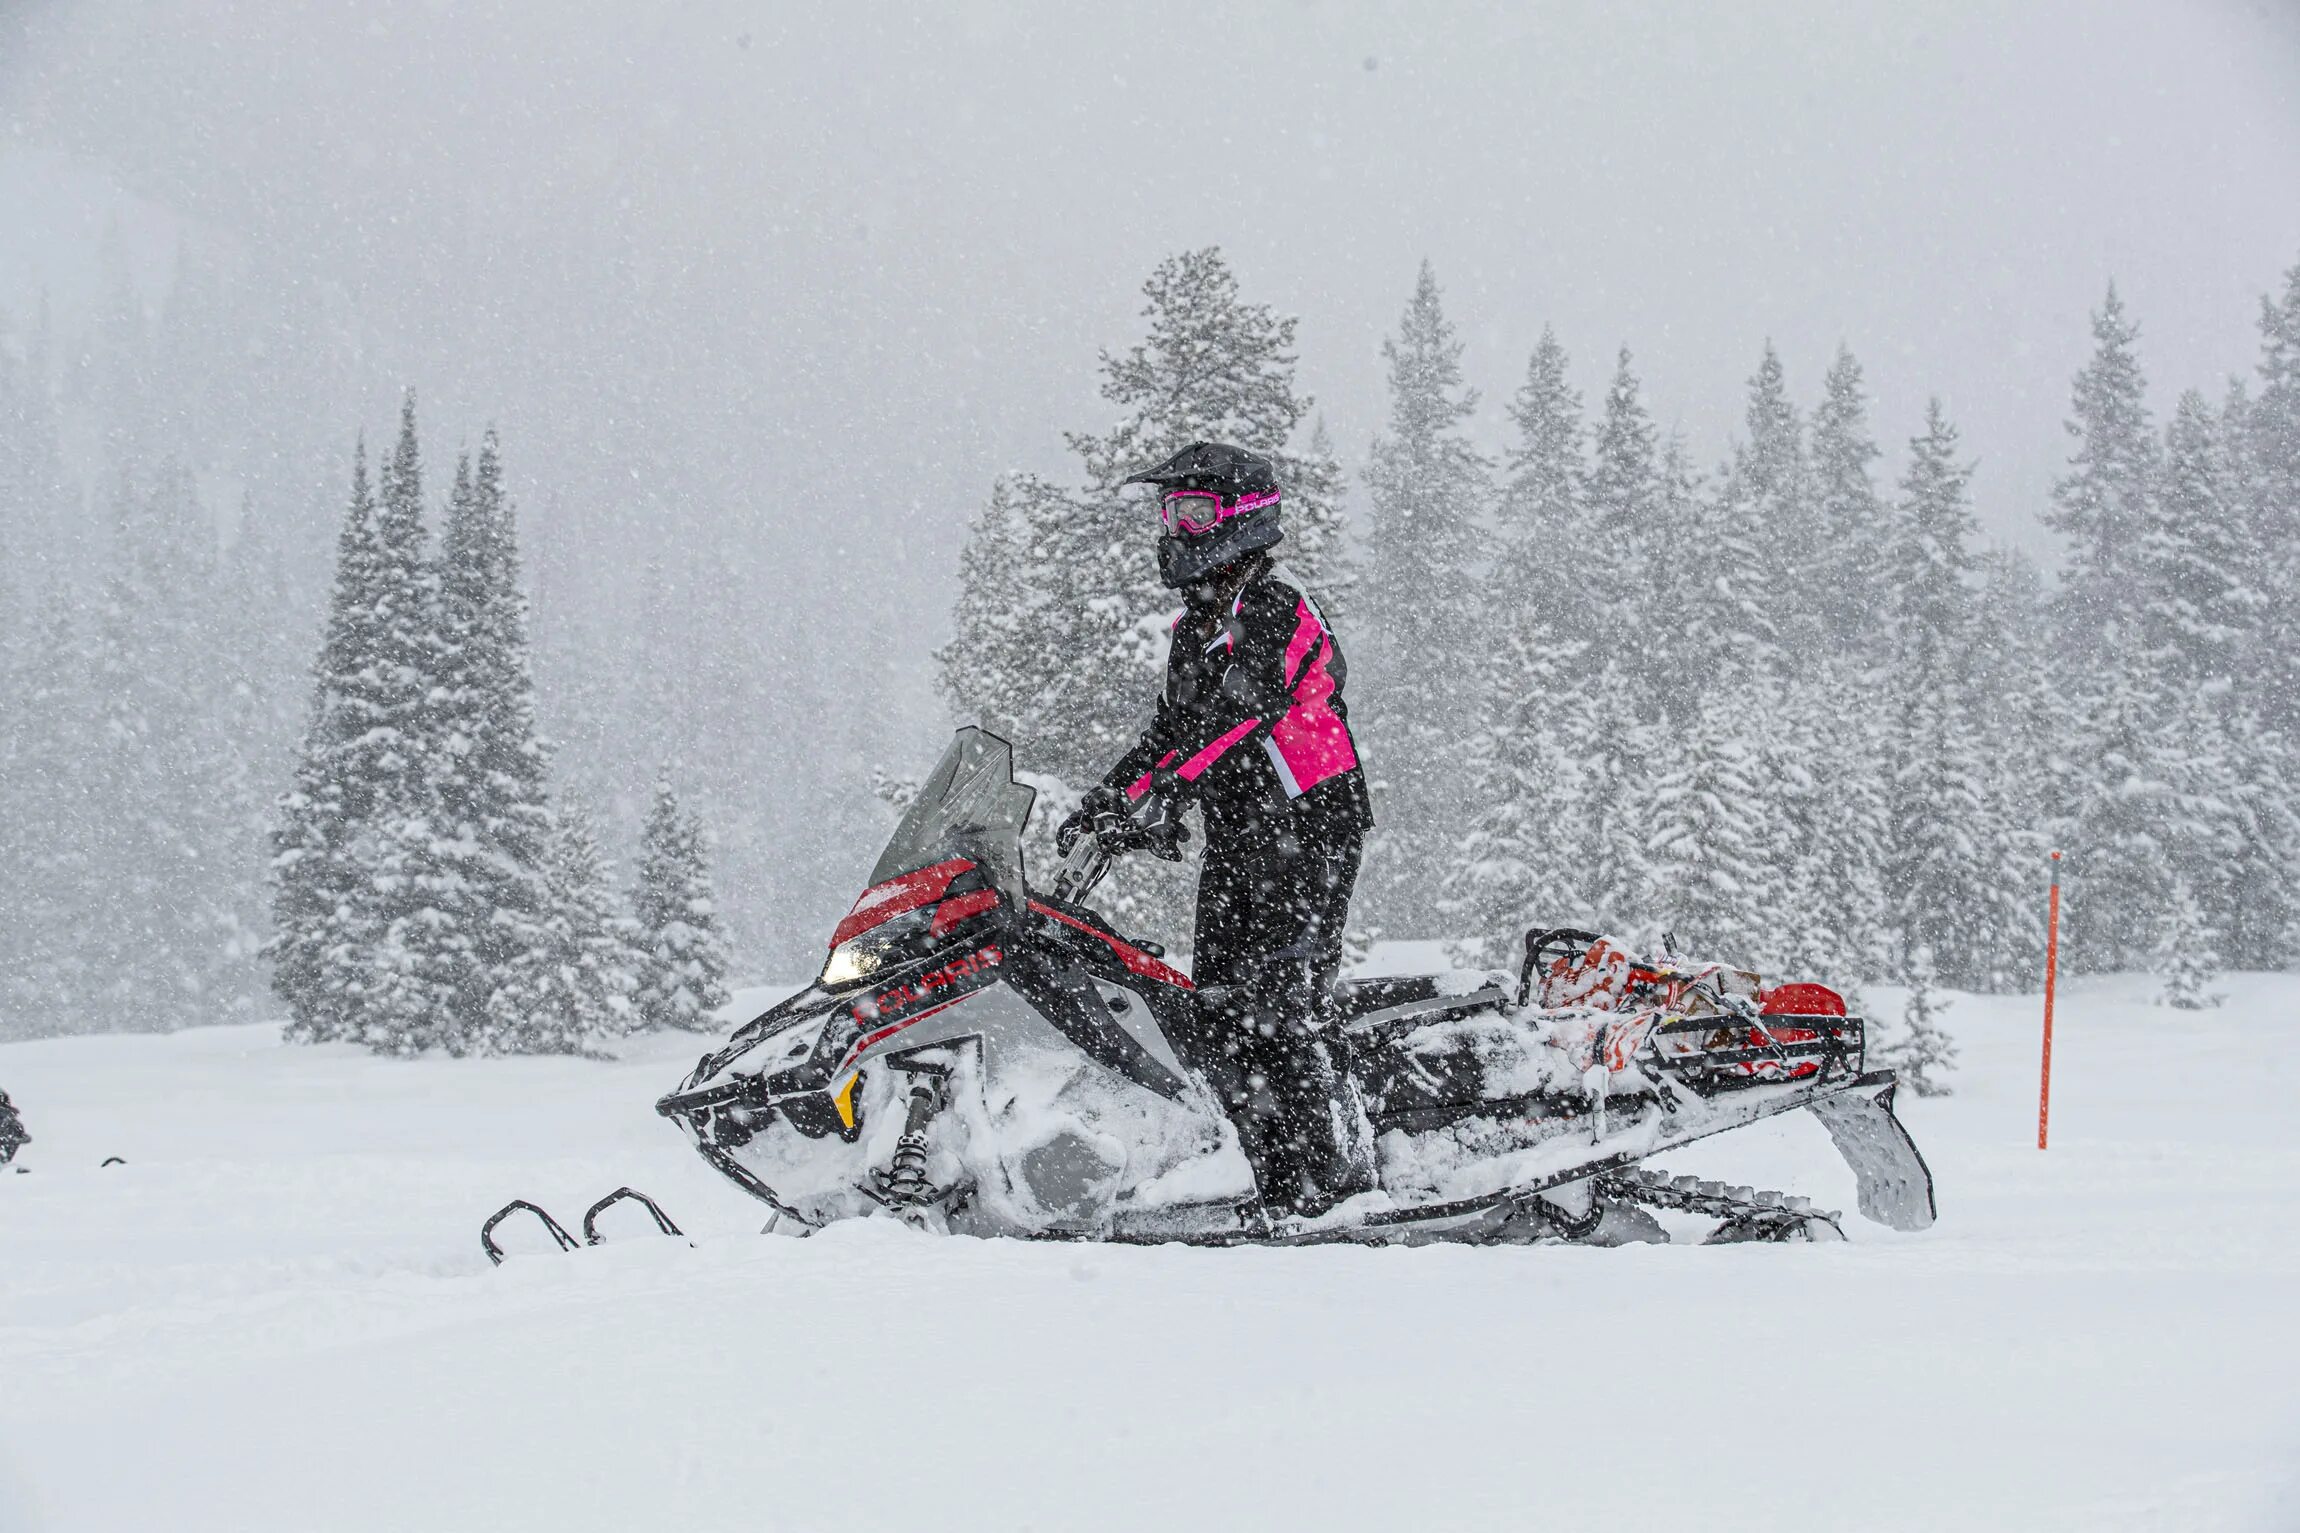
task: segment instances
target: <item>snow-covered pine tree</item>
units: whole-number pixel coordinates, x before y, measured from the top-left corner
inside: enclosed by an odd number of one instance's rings
[[[1644,404],[1628,347],[1622,348],[1606,395],[1586,487],[1588,544],[1574,574],[1602,619],[1592,631],[1600,653],[1617,658],[1629,683],[1644,695],[1638,717],[1648,717],[1668,691],[1663,676],[1675,657],[1666,646],[1667,630],[1657,621],[1664,510],[1656,431]]]
[[[1684,614],[1709,597],[1709,578],[1694,553],[1700,534],[1702,487],[1681,437],[1673,435],[1659,448],[1626,347],[1619,354],[1597,434],[1589,487],[1593,556],[1586,568],[1606,615],[1592,633],[1594,658],[1583,695],[1571,700],[1564,720],[1565,755],[1578,766],[1585,869],[1582,879],[1599,927],[1650,942],[1661,937],[1650,815],[1663,766],[1674,760],[1703,705],[1705,681],[1715,670],[1696,647],[1707,641],[1688,627]]]
[[[1897,509],[1891,573],[1897,603],[1892,618],[1895,647],[1892,698],[1895,722],[1891,750],[1891,833],[1887,861],[1887,895],[1904,965],[1923,949],[1952,984],[1972,985],[1987,948],[1984,849],[1995,832],[1989,822],[1985,763],[1964,681],[1971,638],[1970,545],[1974,524],[1967,491],[1970,468],[1956,461],[1958,437],[1936,398],[1928,404],[1926,431],[1911,441],[1911,458]]]
[[[1907,992],[1898,1034],[1879,1055],[1918,1096],[1939,1097],[1953,1094],[1946,1077],[1954,1070],[1958,1049],[1939,1021],[1950,1004],[1938,994],[1933,958],[1929,950],[1918,948],[1908,956],[1902,975]]]
[[[552,904],[537,926],[548,940],[526,946],[506,968],[504,982],[491,994],[495,1028],[509,1049],[524,1053],[584,1053],[632,1032],[639,1023],[634,1001],[642,955],[636,945],[637,923],[614,908],[610,867],[600,851],[589,812],[577,802],[559,805],[548,851]]]
[[[1374,442],[1368,470],[1371,560],[1360,610],[1366,636],[1358,645],[1383,697],[1360,731],[1366,742],[1377,817],[1359,886],[1364,918],[1400,934],[1427,933],[1448,856],[1467,827],[1465,753],[1471,728],[1456,694],[1436,681],[1436,670],[1477,652],[1480,633],[1478,531],[1490,494],[1490,468],[1468,442],[1465,426],[1478,398],[1462,379],[1462,343],[1445,315],[1433,269],[1425,260],[1396,335],[1384,341],[1390,400],[1389,428]]]
[[[2227,782],[2233,843],[2214,880],[2219,909],[2209,913],[2228,963],[2239,970],[2278,970],[2287,967],[2300,949],[2300,796],[2293,791],[2294,761],[2290,744],[2275,735],[2253,712],[2239,712],[2230,717],[2225,728]]]
[[[1776,617],[1780,589],[1768,561],[1773,535],[1765,523],[1765,503],[1771,492],[1763,479],[1749,471],[1749,452],[1744,444],[1709,493],[1690,496],[1665,581],[1664,621],[1675,623],[1674,677],[1686,698],[1718,690],[1759,688],[1776,680],[1784,673],[1783,636]]]
[[[373,832],[400,788],[400,775],[387,743],[407,700],[399,678],[377,665],[387,588],[407,577],[379,524],[363,439],[355,450],[351,490],[337,546],[336,573],[321,649],[315,665],[311,711],[288,790],[280,798],[273,838],[274,936],[266,950],[273,963],[273,989],[290,1010],[289,1038],[316,1042],[357,1037],[363,1022],[355,965],[374,935],[363,924],[371,912],[363,896],[367,876],[355,858],[355,846],[373,852]]]
[[[413,389],[403,399],[398,439],[380,477],[374,520],[384,563],[365,662],[381,705],[361,758],[344,765],[374,775],[377,817],[350,842],[355,920],[364,940],[330,950],[328,987],[357,1001],[358,1039],[379,1052],[405,1055],[454,1040],[459,968],[442,959],[440,934],[453,929],[462,894],[450,858],[451,839],[439,824],[436,788],[437,758],[445,740],[438,682],[443,666],[435,611],[439,595],[438,573],[427,556],[420,450]]]
[[[1990,910],[1977,929],[1988,945],[1985,960],[1976,956],[1977,987],[1996,992],[2033,989],[2041,969],[2046,931],[2037,886],[2047,847],[2066,841],[2065,827],[2054,820],[2055,789],[2076,724],[2048,673],[2051,634],[2042,578],[2032,560],[2007,549],[1988,549],[1978,555],[1972,643],[1968,646],[1965,691],[1972,700],[1978,737],[1986,742],[1984,793],[1990,809],[1989,835],[1979,846],[1982,885]]]
[[[551,929],[557,901],[550,865],[554,828],[547,778],[547,751],[537,734],[514,511],[504,491],[499,441],[492,429],[483,438],[475,475],[467,459],[459,464],[437,562],[430,795],[425,814],[403,821],[403,832],[423,840],[408,851],[442,887],[441,921],[410,934],[453,999],[439,1040],[458,1053],[561,1052],[567,1045],[547,1021],[528,1026],[517,1007],[500,1004],[495,994],[528,967],[529,952],[546,952],[566,940]]]
[[[713,1012],[727,1003],[728,954],[719,929],[710,883],[704,835],[699,819],[683,811],[666,770],[656,784],[652,804],[644,825],[633,903],[640,960],[633,1003],[639,1027],[699,1030],[714,1026]]]
[[[2149,519],[2148,503],[2155,490],[2159,455],[2145,400],[2145,382],[2134,347],[2138,332],[2112,283],[2102,308],[2093,314],[2094,355],[2075,380],[2068,432],[2078,443],[2069,474],[2056,483],[2047,524],[2070,538],[2072,555],[2063,593],[2071,641],[2087,662],[2097,661],[2118,646],[2117,632],[2131,629],[2135,613],[2129,571]]]
[[[1798,790],[1781,807],[1792,828],[1777,860],[1786,863],[1785,918],[1771,957],[1783,973],[1847,986],[1886,973],[1887,955],[1884,875],[1890,808],[1884,766],[1887,756],[1882,714],[1864,677],[1849,667],[1824,666],[1786,692],[1777,740],[1793,750],[1796,761],[1775,766],[1776,781],[1792,781]]]
[[[2300,949],[2300,747],[2300,550],[2300,263],[2287,271],[2281,296],[2261,299],[2260,393],[2253,400],[2234,382],[2220,421],[2223,457],[2220,480],[2246,521],[2248,556],[2260,605],[2250,643],[2239,645],[2228,723],[2232,787],[2239,823],[2235,850],[2220,881],[2225,953],[2237,968],[2282,969]]]
[[[1585,667],[1583,682],[1560,698],[1559,756],[1571,766],[1575,791],[1566,828],[1577,837],[1569,847],[1577,863],[1574,878],[1597,929],[1627,935],[1649,932],[1653,928],[1652,893],[1655,886],[1643,816],[1651,806],[1652,772],[1672,731],[1667,721],[1648,717],[1651,690],[1627,658],[1617,653],[1603,653],[1592,668]]]
[[[2185,878],[2175,878],[2158,926],[2150,970],[2161,982],[2154,998],[2157,1004],[2183,1010],[2215,1008],[2224,997],[2209,988],[2220,975],[2221,961],[2212,927],[2201,904]]]
[[[1033,475],[1002,476],[975,516],[960,555],[952,637],[935,654],[938,684],[958,717],[1020,745],[1048,722],[1036,716],[1045,685],[1036,651],[1050,641],[1050,625],[1056,618],[1056,595],[1037,578],[1034,544],[1040,528],[1054,524],[1055,516],[1034,513],[1039,503],[1061,500],[1060,492]]]
[[[1502,466],[1503,479],[1495,502],[1496,539],[1487,601],[1492,614],[1501,621],[1520,603],[1535,604],[1546,622],[1566,633],[1588,634],[1591,590],[1584,567],[1601,562],[1602,556],[1588,545],[1587,468],[1583,458],[1582,400],[1568,380],[1568,357],[1552,330],[1546,326],[1528,364],[1526,379],[1507,407],[1516,434]]]
[[[1584,535],[1582,437],[1579,398],[1566,379],[1566,353],[1546,328],[1510,412],[1517,431],[1498,505],[1498,546],[1481,599],[1494,640],[1478,656],[1481,727],[1464,744],[1470,820],[1458,854],[1444,869],[1438,897],[1452,930],[1504,944],[1530,924],[1583,918],[1589,902],[1577,875],[1586,848],[1578,801],[1577,763],[1567,755],[1569,695],[1585,690],[1577,670],[1592,612],[1577,573],[1587,553]]]
[[[2259,390],[2249,409],[2249,429],[2243,432],[2246,489],[2256,545],[2266,566],[2262,584],[2269,598],[2254,685],[2264,725],[2286,741],[2300,740],[2300,263],[2286,273],[2280,298],[2262,297],[2260,319]],[[2235,433],[2240,423],[2231,418],[2228,429]]]
[[[1760,702],[1753,692],[1717,690],[1702,696],[1689,721],[1655,742],[1651,783],[1632,805],[1632,821],[1647,839],[1643,859],[1650,885],[1641,906],[1649,921],[1628,935],[1649,938],[1660,931],[1674,935],[1678,952],[1706,957],[1743,955],[1765,946],[1776,880],[1768,849],[1772,831],[1770,805],[1760,784],[1760,765],[1750,741]]]
[[[2132,570],[2141,600],[2136,636],[2163,715],[2191,721],[2167,746],[2185,758],[2179,773],[2196,835],[2168,849],[2176,883],[2190,890],[2215,934],[2229,931],[2236,920],[2235,859],[2249,818],[2237,792],[2237,676],[2258,654],[2269,600],[2258,584],[2266,559],[2252,539],[2253,525],[2238,504],[2212,409],[2197,391],[2183,393],[2168,431],[2161,493],[2152,498]]]
[[[1776,595],[1777,609],[1773,622],[1788,658],[1801,665],[1823,654],[1823,612],[1818,600],[1779,601],[1776,593],[1819,592],[1829,577],[1828,545],[1817,509],[1800,416],[1788,397],[1784,368],[1770,339],[1766,340],[1757,372],[1750,378],[1746,422],[1749,437],[1735,456],[1733,499],[1745,507],[1766,579],[1759,590]]]
[[[2150,656],[2161,686],[2171,690],[2202,689],[2228,697],[2241,661],[2255,657],[2268,600],[2259,586],[2265,552],[2253,541],[2254,526],[2228,483],[2228,463],[2212,408],[2197,390],[2184,391],[2168,429],[2161,494],[2147,501],[2133,563],[2133,578],[2142,591],[2137,639]]]
[[[1821,622],[1834,652],[1876,667],[1886,663],[1889,650],[1883,616],[1890,603],[1885,579],[1891,535],[1891,517],[1871,478],[1869,465],[1881,455],[1869,430],[1863,372],[1850,350],[1841,344],[1825,379],[1823,399],[1812,414],[1810,450],[1813,495],[1820,539],[1814,591]]]

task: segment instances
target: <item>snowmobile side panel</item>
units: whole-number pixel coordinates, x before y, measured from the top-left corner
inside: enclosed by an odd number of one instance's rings
[[[1093,1059],[1135,1083],[1176,1100],[1188,1090],[1180,1060],[1174,1057],[1151,1017],[1147,1005],[1125,987],[1112,983],[1106,990],[1098,986],[1083,968],[1057,960],[1052,954],[1019,948],[1007,962],[1005,979],[1049,1023]]]
[[[1890,1071],[1877,1071],[1860,1077],[1850,1089],[1817,1098],[1809,1103],[1858,1181],[1858,1208],[1866,1218],[1896,1230],[1913,1233],[1931,1227],[1937,1215],[1931,1172],[1892,1108],[1898,1081]]]

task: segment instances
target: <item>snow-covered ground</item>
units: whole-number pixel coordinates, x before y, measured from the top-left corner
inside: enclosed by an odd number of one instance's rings
[[[2300,1122],[2285,1069],[2300,1035],[2300,978],[2232,976],[2225,1010],[2193,1016],[2148,1008],[2143,980],[2069,986],[2059,1029],[2053,1149],[2035,1151],[2036,1000],[1958,997],[1947,1019],[1965,1053],[1956,1097],[1903,1105],[1938,1178],[1941,1224],[1911,1238],[1846,1218],[1850,1244],[1812,1247],[1204,1251],[937,1241],[889,1226],[839,1228],[808,1241],[754,1237],[758,1210],[707,1170],[649,1107],[701,1047],[694,1039],[644,1040],[622,1062],[378,1060],[342,1048],[288,1049],[262,1026],[0,1046],[0,1075],[38,1138],[0,1183],[0,1531],[998,1528],[2300,1529]],[[660,1239],[625,1207],[606,1247],[487,1266],[475,1237],[482,1216],[520,1194],[573,1221],[592,1198],[626,1181],[656,1195],[695,1239]],[[1849,1210],[1852,1185],[1816,1123],[1801,1114],[1671,1158],[1669,1168],[1794,1189]]]

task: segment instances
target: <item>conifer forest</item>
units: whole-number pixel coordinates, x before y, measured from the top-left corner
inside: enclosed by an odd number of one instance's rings
[[[2042,963],[2045,850],[2066,847],[2071,969],[2149,969],[2178,1004],[2201,1004],[2218,968],[2282,968],[2299,938],[2300,264],[2263,293],[2251,366],[2156,402],[2141,319],[2107,286],[2066,409],[2065,469],[2036,513],[2063,553],[2055,569],[1978,531],[1972,454],[1939,398],[1908,442],[1877,441],[1862,364],[1849,342],[1802,387],[1760,335],[1733,439],[1696,444],[1656,423],[1633,344],[1619,345],[1601,398],[1585,399],[1551,330],[1512,377],[1472,380],[1434,263],[1413,275],[1383,350],[1389,418],[1349,464],[1314,410],[1283,306],[1247,295],[1218,247],[1174,253],[1142,282],[1139,324],[1100,351],[1103,427],[1066,432],[1071,470],[1000,476],[972,511],[941,645],[920,651],[951,718],[1007,734],[1050,807],[1066,804],[1138,730],[1170,611],[1119,479],[1191,439],[1229,440],[1273,454],[1288,490],[1286,561],[1362,630],[1355,695],[1378,804],[1354,939],[1447,937],[1495,962],[1527,924],[1572,923],[1739,954],[1768,969],[1982,989],[2032,989]],[[708,1012],[729,973],[790,963],[826,878],[769,852],[786,794],[667,736],[638,702],[686,644],[705,675],[740,664],[705,611],[657,603],[635,649],[575,657],[578,614],[535,611],[499,439],[427,457],[412,388],[395,423],[348,421],[294,538],[246,501],[218,521],[166,369],[193,348],[199,294],[183,293],[147,328],[130,308],[62,361],[35,313],[0,354],[0,516],[18,553],[6,582],[0,883],[12,932],[0,992],[11,1034],[175,1026],[286,1008],[299,1034],[400,1050],[553,1051]],[[1146,863],[1121,897],[1143,930],[1185,941],[1186,871]],[[815,787],[812,811],[867,842],[885,820],[864,773]],[[1506,438],[1481,445],[1468,424],[1487,390],[1505,399]],[[93,422],[101,475],[74,480],[63,442]],[[679,802],[681,756],[716,822]],[[880,761],[881,798],[919,764]]]

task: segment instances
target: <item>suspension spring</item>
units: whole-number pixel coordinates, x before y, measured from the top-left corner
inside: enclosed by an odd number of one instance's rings
[[[938,1104],[936,1087],[932,1081],[922,1080],[911,1089],[904,1133],[900,1137],[887,1169],[877,1174],[881,1199],[893,1206],[914,1206],[935,1202],[942,1192],[928,1181],[928,1144],[925,1130]]]

